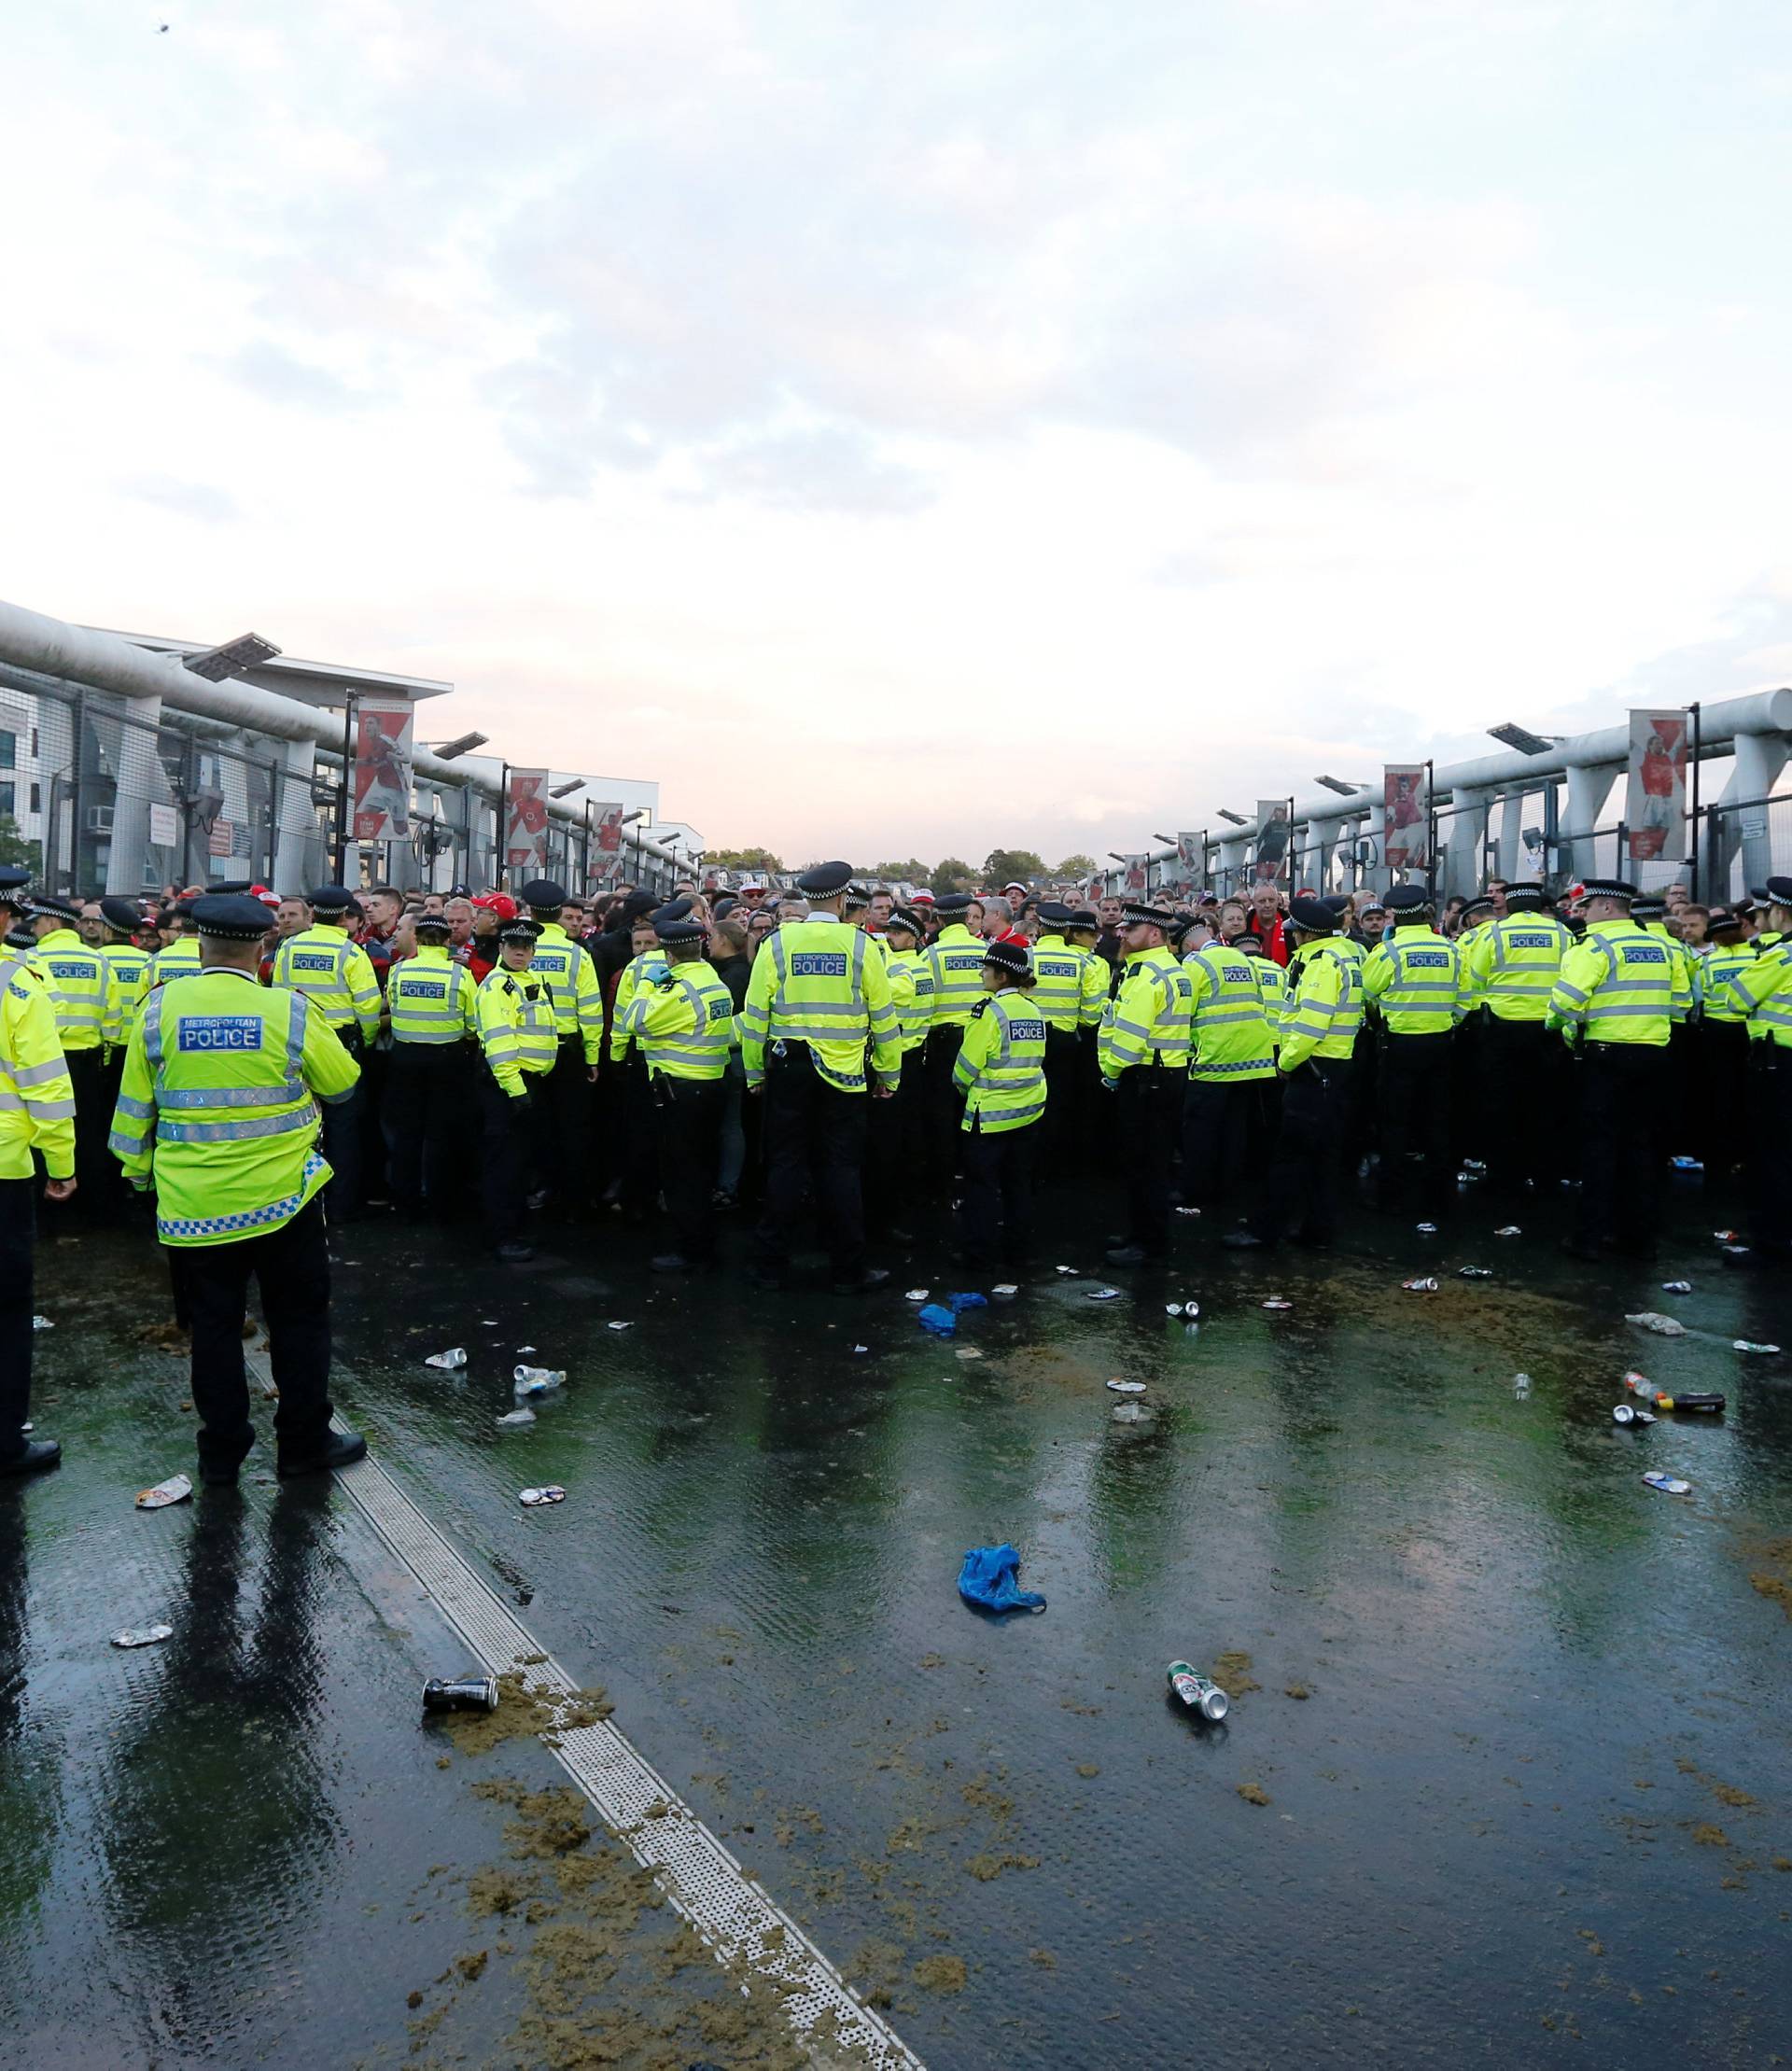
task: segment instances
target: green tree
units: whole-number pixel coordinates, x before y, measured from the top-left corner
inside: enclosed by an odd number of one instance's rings
[[[706,865],[730,871],[747,871],[783,874],[785,866],[777,855],[764,847],[746,847],[737,849],[713,849],[705,851]]]
[[[932,874],[932,867],[917,858],[913,857],[903,861],[886,861],[873,866],[867,875],[876,879],[890,883],[903,881],[917,885],[926,883]]]
[[[1063,879],[1085,879],[1095,874],[1096,866],[1094,858],[1078,852],[1065,858],[1057,865],[1053,875]]]
[[[992,889],[1012,881],[1025,883],[1046,875],[1043,860],[1032,851],[998,848],[991,851],[983,866],[983,877]]]
[[[23,838],[13,816],[0,814],[0,863],[27,866],[36,875],[40,869],[40,844]]]
[[[975,876],[970,865],[959,859],[948,857],[942,860],[931,873],[930,889],[937,895],[949,892],[974,889]]]

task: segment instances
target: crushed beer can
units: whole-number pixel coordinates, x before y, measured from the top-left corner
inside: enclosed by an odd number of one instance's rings
[[[1197,1206],[1180,1205],[1174,1210],[1178,1215],[1188,1218],[1199,1218],[1202,1210]]]
[[[1068,1265],[1058,1265],[1055,1269],[1057,1274],[1069,1277],[1078,1277],[1079,1269]]]
[[[1141,1381],[1118,1378],[1109,1378],[1105,1385],[1109,1390],[1117,1393],[1131,1395],[1145,1392],[1147,1384]]]
[[[1169,1689],[1188,1709],[1211,1723],[1223,1722],[1229,1711],[1229,1700],[1225,1690],[1211,1679],[1197,1673],[1186,1660],[1176,1660],[1168,1665],[1167,1679]]]
[[[1690,1492],[1691,1483],[1659,1471],[1647,1471],[1641,1477],[1646,1485],[1662,1492],[1676,1495],[1684,1495]]]
[[[1714,1240],[1724,1245],[1733,1245],[1741,1241],[1741,1233],[1734,1229],[1719,1229],[1712,1233]]]
[[[1651,1410],[1640,1408],[1629,1403],[1620,1403],[1613,1406],[1612,1415],[1613,1420],[1619,1425],[1639,1427],[1651,1424],[1658,1420]]]
[[[525,1489],[519,1492],[519,1500],[522,1504],[531,1507],[556,1504],[565,1501],[567,1493],[564,1488],[557,1485],[548,1485],[543,1487]]]
[[[528,1397],[546,1393],[563,1385],[567,1378],[566,1370],[554,1370],[520,1364],[513,1368],[514,1394],[519,1401]]]
[[[1416,1224],[1417,1233],[1426,1235],[1437,1234],[1438,1226],[1435,1222],[1424,1221]]]
[[[1775,1344],[1737,1339],[1732,1342],[1732,1349],[1740,1352],[1768,1355],[1774,1355],[1780,1353],[1781,1348]]]
[[[1085,1299],[1096,1302],[1106,1302],[1120,1298],[1120,1290],[1113,1287],[1102,1288],[1087,1291]]]
[[[924,1287],[908,1290],[904,1298],[911,1302],[924,1302],[929,1298],[930,1290]]]
[[[1458,1269],[1457,1278],[1474,1280],[1491,1279],[1493,1274],[1491,1268],[1474,1266],[1466,1266]]]
[[[133,1649],[161,1643],[172,1637],[174,1629],[168,1624],[156,1624],[143,1629],[127,1629],[112,1635],[111,1643],[116,1648]]]
[[[1627,1322],[1655,1334],[1670,1337],[1687,1336],[1687,1326],[1674,1318],[1660,1312],[1644,1311],[1627,1314],[1625,1319]]]
[[[1701,1171],[1704,1169],[1703,1160],[1687,1154],[1673,1156],[1670,1161],[1675,1170],[1688,1171]]]
[[[1456,1177],[1457,1184],[1462,1185],[1478,1183],[1484,1175],[1480,1172],[1474,1171],[1464,1168],[1458,1171]]]
[[[1465,1157],[1463,1161],[1463,1168],[1475,1177],[1484,1176],[1487,1168],[1485,1162],[1475,1158]]]
[[[1263,1309],[1273,1311],[1291,1311],[1295,1306],[1292,1300],[1279,1296],[1267,1298],[1260,1305]]]
[[[463,1348],[452,1348],[427,1357],[423,1363],[429,1367],[446,1371],[457,1370],[468,1366],[469,1352]]]
[[[1685,1280],[1661,1283],[1661,1291],[1677,1294],[1687,1294],[1693,1292],[1692,1283]]]
[[[1513,1379],[1513,1393],[1519,1399],[1528,1399],[1532,1392],[1533,1383],[1532,1378],[1527,1373],[1518,1373]]]
[[[1435,1277],[1421,1277],[1406,1280],[1401,1283],[1404,1291],[1430,1293],[1437,1292],[1439,1288],[1439,1281]]]
[[[535,1412],[525,1407],[520,1407],[512,1412],[498,1416],[496,1421],[498,1428],[517,1428],[534,1424],[538,1420]]]
[[[632,1321],[612,1320],[606,1325],[610,1331],[623,1332],[632,1327]]]
[[[45,1315],[34,1314],[32,1323],[34,1331],[50,1330],[56,1327],[52,1319]]]
[[[1744,1259],[1752,1256],[1752,1248],[1743,1242],[1726,1243],[1722,1248],[1726,1256],[1734,1259]]]
[[[1001,1299],[1012,1299],[1018,1292],[1018,1283],[1001,1283],[994,1286],[991,1291],[995,1297]]]
[[[485,1675],[449,1679],[432,1678],[425,1683],[422,1694],[423,1709],[427,1712],[441,1713],[474,1711],[496,1712],[500,1701],[497,1676]]]
[[[1521,1225],[1508,1224],[1496,1228],[1492,1233],[1495,1238],[1515,1238],[1522,1235]]]
[[[136,1508],[154,1510],[189,1500],[194,1487],[186,1474],[177,1474],[158,1484],[139,1491],[134,1500]]]

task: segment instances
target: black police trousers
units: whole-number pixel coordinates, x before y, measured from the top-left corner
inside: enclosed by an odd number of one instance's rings
[[[1121,1072],[1115,1093],[1119,1151],[1127,1182],[1127,1241],[1157,1259],[1168,1255],[1171,1162],[1181,1126],[1185,1072],[1158,1064],[1134,1066]]]
[[[1291,1233],[1300,1241],[1328,1245],[1336,1235],[1339,1142],[1350,1069],[1349,1060],[1310,1058],[1282,1077],[1281,1127],[1266,1180],[1261,1206],[1252,1220],[1252,1232],[1268,1244]]]
[[[198,1448],[203,1465],[235,1467],[254,1444],[243,1350],[248,1280],[255,1276],[269,1336],[272,1372],[280,1395],[274,1417],[278,1461],[290,1467],[314,1462],[327,1445],[332,1406],[328,1392],[331,1342],[329,1308],[330,1280],[323,1201],[315,1196],[298,1214],[277,1228],[232,1242],[180,1247],[179,1275],[192,1330],[191,1393],[200,1420]]]
[[[1659,1185],[1659,1108],[1667,1096],[1669,1066],[1666,1045],[1584,1042],[1575,1064],[1581,1183],[1575,1238],[1583,1251],[1611,1240],[1630,1255],[1645,1257],[1654,1254]]]
[[[1254,1196],[1275,1131],[1277,1085],[1274,1076],[1255,1079],[1203,1080],[1191,1077],[1184,1094],[1182,1190],[1186,1202],[1207,1208],[1220,1208],[1242,1196],[1249,1203]]]
[[[338,1223],[358,1216],[363,1207],[363,1139],[367,1103],[367,1085],[364,1078],[357,1081],[347,1096],[322,1106],[322,1151],[333,1172],[324,1196],[331,1220]],[[337,1029],[335,1034],[357,1063],[366,1066],[367,1053],[358,1025]]]
[[[461,1145],[471,1062],[466,1043],[426,1043],[399,1042],[390,1053],[383,1122],[388,1149],[388,1175],[394,1199],[400,1210],[414,1216],[427,1201],[438,1216],[447,1208]]]
[[[761,1271],[776,1277],[785,1271],[804,1210],[812,1195],[836,1280],[855,1279],[864,1270],[862,1170],[870,1095],[845,1092],[826,1083],[813,1065],[806,1043],[785,1042],[781,1057],[775,1043],[768,1052],[763,1093],[767,1168],[763,1211],[756,1238]]]
[[[658,1073],[651,1078],[661,1187],[679,1253],[695,1264],[712,1260],[715,1248],[715,1193],[720,1154],[720,1132],[726,1090],[723,1079],[702,1080]]]
[[[964,1168],[959,1210],[965,1265],[983,1268],[1000,1260],[1014,1266],[1025,1266],[1031,1254],[1033,1224],[1032,1204],[1035,1161],[1043,1128],[1043,1120],[1004,1131],[985,1131],[974,1126],[964,1133],[962,1154]]]
[[[1454,1198],[1452,1135],[1452,1033],[1404,1034],[1386,1031],[1381,1039],[1379,1097],[1381,1152],[1376,1203],[1385,1209],[1400,1205],[1407,1175],[1407,1156],[1415,1150],[1422,1154],[1424,1167],[1419,1199],[1426,1218],[1442,1221]]]
[[[1477,1137],[1491,1188],[1508,1193],[1533,1179],[1539,1189],[1562,1173],[1563,1091],[1569,1058],[1561,1036],[1539,1020],[1505,1020],[1489,1013],[1480,1039],[1482,1118]]]
[[[29,1177],[0,1180],[0,1460],[17,1459],[29,1443],[21,1427],[30,1418],[30,1390],[33,1352],[35,1201],[37,1180]]]
[[[954,1083],[954,1071],[966,1032],[962,1025],[944,1025],[929,1033],[923,1049],[923,1075],[925,1097],[925,1177],[935,1188],[949,1182],[959,1167],[963,1098]]]
[[[587,1075],[582,1039],[576,1031],[558,1037],[555,1065],[531,1096],[539,1111],[538,1140],[541,1154],[541,1180],[556,1199],[561,1214],[580,1207],[592,1191],[586,1157],[593,1089]]]
[[[1746,1169],[1748,1233],[1755,1248],[1771,1257],[1784,1259],[1792,1254],[1792,1048],[1758,1037],[1749,1042],[1748,1075],[1750,1126]]]
[[[535,1075],[523,1074],[524,1093],[517,1097],[506,1093],[487,1069],[481,1071],[478,1082],[482,1121],[481,1202],[484,1238],[491,1247],[523,1240],[535,1124],[532,1104],[539,1084]]]

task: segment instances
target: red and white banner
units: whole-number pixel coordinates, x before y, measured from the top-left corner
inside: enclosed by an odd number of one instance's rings
[[[588,862],[588,891],[595,891],[613,881],[620,881],[622,871],[622,839],[625,807],[620,804],[594,804],[592,809],[592,839]]]
[[[1632,709],[1630,713],[1630,750],[1626,814],[1628,854],[1632,864],[1651,861],[1679,864],[1687,861],[1687,763],[1690,718],[1685,709],[1659,710]]]
[[[373,842],[410,837],[413,708],[410,704],[385,705],[362,702],[357,710],[353,837],[357,842]]]
[[[545,769],[511,768],[509,772],[506,815],[505,861],[508,870],[538,875],[545,869],[548,817],[547,786],[549,772]]]
[[[1142,853],[1129,853],[1125,857],[1122,894],[1128,899],[1142,899],[1147,895],[1149,884],[1149,869],[1147,857]]]
[[[1428,838],[1429,816],[1426,793],[1427,765],[1384,765],[1384,828],[1383,859],[1389,871],[1423,871],[1429,868]]]

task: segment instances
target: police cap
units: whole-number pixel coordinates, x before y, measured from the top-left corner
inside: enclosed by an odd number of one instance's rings
[[[342,923],[361,917],[363,910],[353,893],[341,886],[326,886],[314,889],[307,896],[315,916],[328,921]]]
[[[525,917],[518,916],[503,921],[497,931],[497,938],[500,944],[526,943],[533,945],[541,931],[539,924]]]
[[[1505,894],[1508,910],[1519,908],[1539,910],[1547,904],[1546,895],[1541,886],[1530,883],[1508,885]]]
[[[100,901],[102,916],[109,929],[121,932],[133,932],[144,924],[143,908],[138,901],[120,896],[108,896]]]
[[[1040,903],[1037,911],[1042,925],[1050,928],[1058,929],[1068,924],[1072,909],[1058,901],[1044,901]]]
[[[1297,898],[1291,903],[1289,910],[1290,917],[1295,927],[1311,933],[1329,933],[1335,931],[1337,917],[1323,900]]]
[[[1721,933],[1739,932],[1743,925],[1742,917],[1727,908],[1719,906],[1709,910],[1706,926],[1707,938],[1714,938]]]
[[[1403,884],[1393,887],[1385,896],[1385,910],[1397,914],[1407,914],[1422,908],[1429,909],[1433,904],[1432,895],[1424,886]]]
[[[1489,896],[1483,895],[1468,900],[1461,910],[1463,919],[1483,913],[1489,913],[1494,911],[1494,901]]]
[[[1664,919],[1667,911],[1665,898],[1656,895],[1642,895],[1633,901],[1631,906],[1631,917],[1641,922]]]
[[[1638,897],[1637,887],[1620,879],[1589,878],[1581,888],[1582,896],[1587,899],[1607,899],[1631,903]]]
[[[1792,907],[1792,876],[1775,875],[1768,878],[1762,888],[1752,889],[1751,896],[1761,903],[1785,907]]]
[[[1350,895],[1335,893],[1323,896],[1321,903],[1327,906],[1336,917],[1341,917],[1350,904]]]
[[[855,881],[848,885],[843,898],[843,909],[847,910],[862,910],[868,908],[870,902],[870,892],[861,883]]]
[[[664,945],[672,945],[702,942],[707,939],[707,930],[701,921],[691,917],[690,901],[679,901],[658,910],[652,917],[652,923],[657,939]]]
[[[1101,923],[1099,916],[1092,909],[1079,908],[1070,911],[1063,924],[1067,933],[1085,931],[1099,934],[1101,931]]]
[[[1250,957],[1261,958],[1267,953],[1260,938],[1252,934],[1246,934],[1223,946]]]
[[[210,896],[233,896],[252,894],[256,889],[250,880],[221,882],[211,885],[207,889]]]
[[[655,893],[638,888],[624,899],[622,909],[622,917],[624,924],[631,924],[644,915],[652,913],[660,903]]]
[[[268,912],[259,900],[245,894],[222,894],[214,892],[200,896],[191,903],[191,917],[202,937],[242,942],[259,940],[271,925]]]
[[[35,917],[55,917],[73,922],[80,917],[80,906],[73,900],[53,892],[33,890],[25,900],[25,910]]]
[[[799,875],[796,880],[796,889],[806,898],[824,900],[831,899],[846,891],[851,880],[851,866],[846,861],[833,861],[819,864]]]
[[[1015,976],[1026,976],[1031,973],[1031,960],[1029,952],[1026,945],[998,939],[988,944],[982,959],[984,963]]]
[[[951,917],[961,917],[973,903],[981,903],[972,893],[954,891],[937,896],[933,903],[937,914]]]
[[[30,872],[23,867],[0,865],[0,906],[24,911],[23,888],[30,883]]]
[[[1122,909],[1122,924],[1127,927],[1144,925],[1156,927],[1168,932],[1173,925],[1176,917],[1169,910],[1155,907],[1144,903],[1126,903]]]
[[[420,937],[426,935],[446,937],[452,934],[453,925],[444,915],[424,912],[414,916],[413,922],[413,931]]]
[[[523,904],[537,910],[555,909],[567,903],[567,895],[566,887],[553,880],[539,878],[523,885],[518,895]]]
[[[913,936],[918,941],[925,931],[925,923],[919,915],[910,910],[898,907],[893,909],[886,924],[886,932],[903,931]]]

